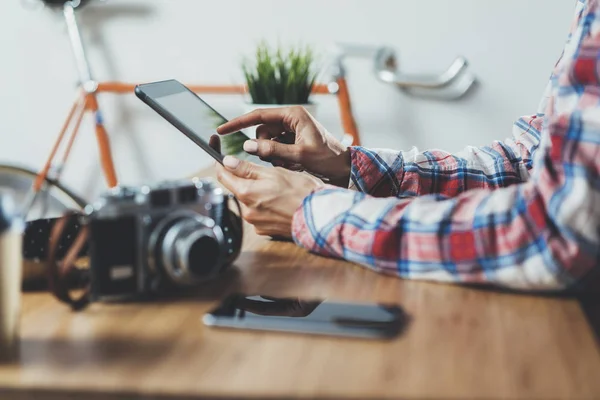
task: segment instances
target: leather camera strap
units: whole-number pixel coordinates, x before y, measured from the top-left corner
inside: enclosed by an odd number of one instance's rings
[[[51,229],[49,243],[47,265],[46,269],[50,291],[60,300],[70,305],[72,309],[76,311],[85,308],[89,303],[89,283],[80,289],[81,293],[78,297],[74,297],[71,292],[69,276],[77,271],[75,263],[81,251],[87,242],[88,236],[88,226],[82,226],[73,241],[66,251],[63,258],[57,258],[61,240],[65,235],[65,230],[68,224],[73,217],[80,216],[74,212],[67,212],[64,216],[58,219]]]
[[[26,224],[23,241],[23,259],[38,262],[45,262],[48,257],[49,244],[51,231],[58,221],[66,219],[63,229],[63,234],[57,244],[56,255],[58,259],[64,258],[68,249],[72,246],[76,238],[82,227],[79,221],[79,214],[73,213],[62,217],[41,219],[29,221]],[[87,255],[88,248],[87,244],[82,247],[79,255],[83,256]]]

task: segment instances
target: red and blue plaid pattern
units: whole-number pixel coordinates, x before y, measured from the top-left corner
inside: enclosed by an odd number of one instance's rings
[[[296,243],[316,253],[347,259],[378,271],[408,278],[463,283],[482,283],[523,290],[581,290],[600,286],[600,78],[600,8],[597,0],[581,1],[577,3],[574,21],[561,57],[555,66],[537,113],[517,120],[513,127],[513,138],[481,148],[469,147],[456,154],[435,150],[420,152],[415,149],[408,152],[351,147],[352,168],[350,190],[327,185],[309,195],[293,217],[293,235]]]

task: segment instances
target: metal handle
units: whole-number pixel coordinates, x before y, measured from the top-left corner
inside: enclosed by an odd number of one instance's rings
[[[438,75],[428,74],[402,74],[398,72],[395,55],[392,49],[383,47],[379,50],[375,57],[375,70],[378,78],[385,83],[391,83],[403,88],[414,88],[416,87],[428,89],[435,89],[444,87],[453,83],[460,73],[464,72],[467,68],[468,64],[467,60],[463,57],[457,57],[447,70]]]
[[[408,87],[409,86],[400,87],[400,89],[410,94],[424,98],[428,98],[440,100],[452,100],[460,98],[466,94],[477,82],[476,77],[471,72],[467,71],[461,74],[449,85],[435,89],[430,89],[416,86]]]
[[[337,45],[338,50],[336,58],[339,72],[343,74],[342,59],[347,56],[363,58],[370,58],[374,60],[374,72],[378,80],[388,84],[392,84],[401,89],[412,94],[443,99],[454,99],[462,97],[476,82],[475,76],[468,71],[468,60],[461,56],[457,57],[447,69],[439,74],[406,74],[399,71],[396,55],[392,48],[385,46],[372,46],[356,44],[341,43]]]

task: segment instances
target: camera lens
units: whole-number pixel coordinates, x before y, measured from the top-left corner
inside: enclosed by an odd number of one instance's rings
[[[222,230],[216,225],[212,219],[198,214],[188,214],[172,216],[162,221],[154,230],[150,238],[150,251],[154,254],[152,265],[163,270],[170,280],[177,284],[188,285],[210,278],[218,272],[223,262],[225,249]]]
[[[216,265],[219,261],[220,253],[219,244],[214,237],[205,236],[196,240],[191,246],[188,253],[188,261],[187,261],[190,271],[195,274],[200,276],[205,275],[210,273],[210,266]]]

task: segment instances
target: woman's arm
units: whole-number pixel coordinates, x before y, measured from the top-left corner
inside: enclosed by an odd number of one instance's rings
[[[587,2],[574,32],[574,40],[567,47],[553,79],[553,87],[542,130],[542,137],[532,162],[532,175],[528,181],[506,187],[500,182],[485,178],[486,185],[494,182],[495,191],[488,187],[463,191],[455,189],[437,191],[457,195],[451,198],[424,194],[435,191],[427,185],[407,184],[407,172],[398,180],[401,192],[406,187],[416,187],[423,196],[409,199],[379,198],[363,193],[331,187],[319,188],[306,198],[293,218],[293,232],[296,243],[316,253],[345,258],[382,272],[392,273],[405,278],[458,282],[489,283],[510,288],[532,290],[559,290],[600,286],[600,77],[600,8],[597,0]],[[369,191],[382,190],[382,184],[374,179]],[[408,182],[422,179],[422,175],[416,175]],[[435,165],[425,159],[424,164],[429,167]]]
[[[432,194],[438,194],[448,197],[453,197],[467,190],[485,188],[493,189],[527,181],[532,164],[532,157],[539,144],[542,115],[520,118],[514,125],[513,139],[508,139],[503,142],[497,141],[490,146],[480,147],[468,147],[454,154],[439,150],[420,152],[416,149],[407,152],[378,149],[368,149],[361,147],[351,147],[351,187],[377,197],[395,196],[400,197],[411,197]]]

